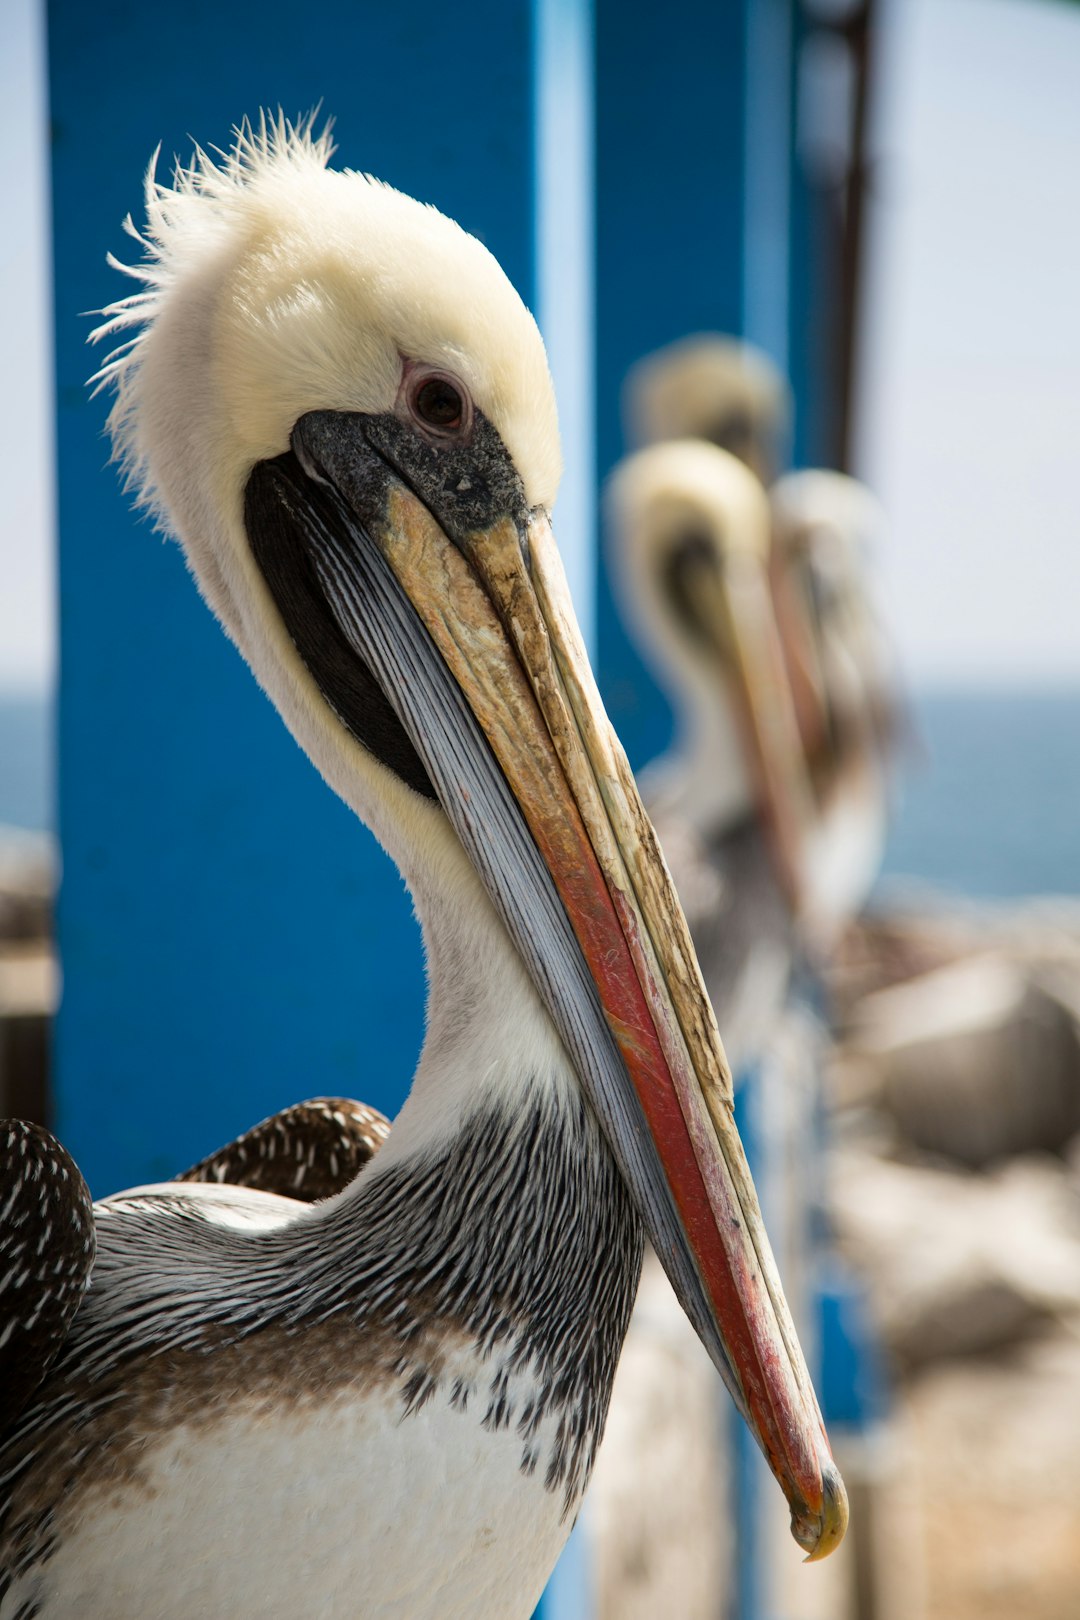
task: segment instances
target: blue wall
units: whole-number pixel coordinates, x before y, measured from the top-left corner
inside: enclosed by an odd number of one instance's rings
[[[231,123],[265,105],[299,113],[318,102],[335,115],[340,163],[369,170],[440,207],[489,244],[529,303],[537,300],[535,111],[542,70],[532,49],[537,20],[531,0],[481,0],[464,7],[419,0],[398,7],[329,0],[307,10],[275,0],[226,5],[193,0],[173,15],[142,3],[53,0],[49,12],[54,197],[62,668],[59,712],[60,822],[65,864],[58,922],[66,985],[56,1044],[58,1128],[98,1194],[171,1173],[273,1110],[314,1092],[347,1092],[395,1112],[412,1072],[422,1033],[423,983],[418,934],[397,873],[304,759],[186,578],[180,551],[134,517],[108,462],[104,400],[88,397],[87,312],[123,290],[104,254],[132,247],[119,228],[129,209],[139,216],[141,176],[153,147],[187,156],[193,140],[228,145]],[[568,21],[589,16],[569,0],[538,0],[553,62]],[[564,232],[588,228],[581,206]]]
[[[642,355],[689,332],[742,330],[747,27],[751,0],[687,0],[665,5],[624,4],[624,0],[597,0],[597,450],[602,478],[624,453],[619,394],[628,367]],[[599,668],[607,709],[636,769],[659,751],[670,737],[670,711],[626,637],[604,579],[599,590]]]

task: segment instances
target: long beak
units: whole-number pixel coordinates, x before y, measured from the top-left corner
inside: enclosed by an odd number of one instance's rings
[[[630,771],[603,711],[582,645],[547,518],[502,516],[450,536],[429,508],[365,438],[364,418],[317,413],[302,419],[293,435],[297,457],[317,480],[302,491],[312,561],[338,624],[382,684],[551,1012],[676,1291],[749,1424],[790,1504],[793,1535],[811,1559],[827,1555],[843,1536],[848,1508],[772,1256],[733,1116],[730,1074],[683,916]]]
[[[789,676],[776,624],[767,574],[755,555],[732,550],[725,558],[723,568],[704,566],[694,580],[696,614],[704,624],[715,624],[717,645],[733,658],[744,733],[777,871],[795,911],[799,910],[804,888],[805,840],[813,819],[813,800]]]

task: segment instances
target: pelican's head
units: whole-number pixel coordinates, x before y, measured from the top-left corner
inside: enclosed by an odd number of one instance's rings
[[[145,181],[146,227],[128,230],[146,250],[148,262],[131,270],[144,290],[108,308],[97,339],[132,327],[137,333],[97,374],[116,386],[110,429],[141,497],[179,538],[207,600],[250,660],[262,627],[243,509],[253,468],[290,450],[293,429],[308,414],[331,409],[379,419],[432,456],[452,445],[493,440],[493,423],[506,453],[501,463],[519,470],[524,506],[551,508],[562,466],[555,403],[542,338],[518,296],[489,251],[454,222],[370,177],[329,169],[330,136],[263,120],[258,129],[242,128],[233,151],[216,163],[203,152],[167,186],[158,182],[153,161]],[[465,415],[454,419],[449,401],[455,391]]]
[[[220,164],[201,156],[166,189],[149,179],[144,292],[110,310],[106,330],[137,329],[132,345],[104,369],[118,391],[111,425],[143,498],[182,543],[199,583],[300,743],[400,862],[420,908],[494,906],[556,1031],[681,1298],[788,1496],[795,1536],[813,1557],[832,1549],[847,1512],[732,1120],[730,1078],[682,916],[624,758],[606,722],[577,629],[548,520],[560,473],[557,425],[545,355],[534,322],[487,251],[441,215],[361,175],[328,171],[329,144],[281,122],[244,133]]]
[[[629,442],[641,446],[663,440],[689,438],[705,440],[731,452],[751,468],[765,485],[773,482],[786,458],[791,408],[791,392],[783,376],[764,352],[749,343],[717,334],[698,334],[681,339],[643,358],[629,371],[624,388],[624,414]]]
[[[768,499],[758,479],[732,453],[701,441],[677,440],[651,446],[628,457],[610,477],[607,494],[610,563],[627,620],[669,691],[681,720],[682,746],[691,786],[683,807],[705,835],[755,808],[767,822],[782,878],[798,901],[801,832],[808,810],[801,772],[802,756],[769,595],[770,516]]]

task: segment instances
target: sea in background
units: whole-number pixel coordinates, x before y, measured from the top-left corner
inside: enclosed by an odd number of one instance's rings
[[[882,873],[883,886],[899,877],[914,877],[939,890],[978,899],[1010,899],[1031,895],[1080,895],[1080,689],[1039,691],[921,692],[912,696],[913,738],[900,774],[894,819]]]
[[[1029,895],[1080,894],[1080,690],[1063,691],[925,691],[912,696],[913,736],[897,792],[897,811],[884,862],[883,886],[900,877],[914,878],[939,890],[978,899],[1009,899]],[[51,708],[44,698],[22,694],[0,696],[0,823],[38,830],[52,826],[53,774],[50,745]]]
[[[52,703],[50,698],[30,693],[0,693],[0,825],[37,831],[52,829],[54,822],[54,774],[52,754]]]

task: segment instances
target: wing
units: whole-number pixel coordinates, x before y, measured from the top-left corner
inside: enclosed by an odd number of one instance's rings
[[[342,1191],[368,1163],[389,1134],[390,1122],[378,1111],[349,1099],[317,1098],[293,1106],[265,1120],[223,1148],[175,1178],[179,1182],[229,1183],[308,1202],[321,1200]]]
[[[107,1197],[94,1205],[99,1244],[95,1275],[102,1276],[111,1270],[114,1260],[115,1220],[127,1221],[129,1217],[177,1218],[184,1223],[194,1221],[248,1233],[275,1230],[292,1224],[307,1212],[308,1205],[299,1199],[239,1184],[217,1181],[208,1183],[185,1181],[141,1185]]]
[[[4,1433],[21,1412],[61,1348],[88,1285],[95,1254],[95,1230],[90,1193],[82,1176],[67,1151],[41,1126],[18,1120],[0,1120],[0,1434]]]

